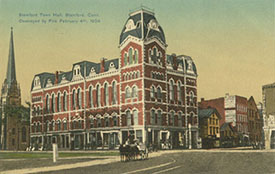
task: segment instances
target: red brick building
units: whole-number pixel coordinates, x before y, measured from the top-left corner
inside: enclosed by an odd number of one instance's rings
[[[53,142],[57,142],[60,148],[80,149],[85,148],[114,148],[123,143],[130,137],[147,144],[155,144],[159,146],[161,142],[169,142],[174,147],[182,146],[196,148],[198,135],[197,82],[197,71],[195,65],[190,56],[180,55],[166,55],[167,46],[164,33],[153,13],[145,9],[141,9],[130,14],[120,36],[119,46],[121,57],[109,60],[102,58],[100,63],[86,61],[75,63],[70,72],[44,73],[35,75],[32,85],[31,94],[32,99],[31,134],[32,144],[47,147]]]
[[[205,108],[212,107],[216,108],[217,110],[220,114],[222,118],[220,121],[220,127],[225,123],[231,123],[234,129],[237,133],[239,138],[239,142],[237,142],[241,145],[243,145],[247,144],[249,140],[248,125],[247,108],[248,106],[247,102],[247,98],[235,95],[231,95],[227,94],[226,95],[225,97],[215,99],[207,100],[202,99],[199,103],[199,107],[203,109]]]

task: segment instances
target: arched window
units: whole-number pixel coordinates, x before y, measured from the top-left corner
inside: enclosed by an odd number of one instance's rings
[[[50,121],[47,120],[46,125],[46,131],[50,131],[50,125],[51,127]]]
[[[153,49],[153,55],[156,56],[157,56],[157,48],[155,46]]]
[[[72,101],[73,111],[76,107],[76,101],[75,103],[76,97],[75,90],[73,90],[72,97]]]
[[[57,122],[57,130],[60,131],[61,129],[61,123],[59,119]]]
[[[55,131],[55,121],[53,119],[52,124],[52,131]]]
[[[155,123],[155,110],[151,110],[151,114],[150,121],[151,125],[154,125]]]
[[[112,104],[117,104],[117,86],[115,81],[113,81],[112,86]]]
[[[90,128],[94,128],[94,119],[92,117],[90,120]]]
[[[101,127],[101,119],[99,118],[98,117],[96,123],[97,121],[97,127]]]
[[[78,129],[82,129],[82,120],[79,120],[78,123]]]
[[[50,102],[49,95],[47,95],[46,98],[46,112],[49,113],[50,109]]]
[[[60,112],[61,110],[61,97],[60,93],[58,93],[57,98],[57,112]]]
[[[128,126],[132,125],[131,121],[132,119],[131,118],[131,114],[129,110],[127,111],[126,111],[127,125]]]
[[[67,130],[67,121],[65,119],[63,122],[63,129],[66,130]]]
[[[129,56],[129,64],[131,65],[133,62],[133,49],[131,47],[129,50],[129,54],[128,52]]]
[[[41,125],[39,121],[37,124],[37,132],[41,132]]]
[[[179,112],[178,115],[178,126],[182,127],[183,126],[182,121],[183,121],[182,118],[182,112]]]
[[[137,72],[137,78],[141,77],[140,76],[140,72],[138,70]]]
[[[182,102],[180,101],[182,101],[182,96],[181,87],[181,83],[182,82],[178,81],[177,90],[177,95],[178,101]]]
[[[82,89],[78,88],[77,93],[77,103],[78,107],[77,105],[78,109],[81,109],[82,101],[82,97],[81,90]]]
[[[126,88],[126,98],[130,98],[131,96],[131,91],[129,86],[127,87]]]
[[[158,87],[157,90],[157,97],[158,99],[162,99],[162,96],[161,87]]]
[[[132,96],[133,98],[137,97],[137,88],[138,87],[134,86],[132,88]]]
[[[104,98],[105,102],[104,100],[106,106],[110,105],[109,104],[109,96],[108,83],[105,83],[104,86]]]
[[[68,92],[64,91],[63,96],[63,110],[66,111],[67,111],[67,93]]]
[[[151,98],[155,98],[155,87],[153,86],[151,86],[151,89],[150,94]]]
[[[93,105],[93,88],[91,85],[89,88],[89,98],[90,106],[92,109]]]
[[[173,126],[177,125],[175,123],[175,115],[174,111],[171,112],[172,126]]]
[[[162,125],[162,111],[160,110],[158,110],[158,124],[161,125]]]
[[[173,101],[174,99],[174,84],[173,80],[170,80],[169,87],[170,94],[169,92],[170,101]]]
[[[134,63],[138,63],[138,50],[135,50]]]
[[[37,108],[37,115],[41,115],[41,110],[39,105]]]
[[[101,100],[100,99],[101,97],[100,86],[99,83],[96,87],[96,101],[97,107],[100,107]]]
[[[105,117],[104,120],[105,127],[109,127],[109,118],[107,117]]]
[[[190,93],[190,105],[193,106],[194,102],[194,94],[192,90]]]
[[[52,98],[51,105],[52,103],[51,107],[53,114],[55,111],[55,96],[56,95],[52,94]]]
[[[26,128],[24,126],[22,129],[22,139],[21,137],[22,141],[22,142],[26,142],[26,136],[27,138],[26,132]]]
[[[113,116],[113,126],[118,126],[118,121],[117,116]]]
[[[128,60],[127,59],[128,57],[126,52],[124,55],[124,64],[126,67]]]
[[[138,112],[139,111],[135,110],[133,112],[134,121],[134,125],[138,125]]]

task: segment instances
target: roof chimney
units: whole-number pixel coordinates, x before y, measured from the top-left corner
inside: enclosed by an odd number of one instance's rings
[[[205,101],[204,100],[204,98],[201,98],[201,102]]]
[[[101,57],[100,69],[100,73],[104,72],[105,66],[105,60],[107,60],[107,59],[103,57],[102,59]]]
[[[56,71],[55,76],[55,84],[58,84],[58,82],[59,78],[58,80],[59,73],[60,72]]]

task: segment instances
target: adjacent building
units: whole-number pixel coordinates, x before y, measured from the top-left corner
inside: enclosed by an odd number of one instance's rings
[[[199,103],[199,108],[200,108],[204,109],[208,107],[212,107],[216,109],[220,114],[222,118],[221,117],[220,123],[220,127],[225,123],[231,123],[233,127],[236,131],[238,133],[239,141],[239,145],[247,145],[249,142],[248,124],[247,111],[247,99],[244,97],[236,95],[231,95],[227,94],[223,97],[215,99],[206,100],[202,99]]]
[[[0,112],[1,110],[0,119],[0,149],[5,150],[25,150],[29,145],[29,112],[24,112],[25,108],[21,104],[21,96],[19,84],[18,84],[16,79],[15,58],[14,49],[13,32],[11,28],[10,44],[9,47],[9,53],[7,71],[5,80],[2,86],[0,102]]]
[[[262,140],[263,124],[263,120],[261,116],[262,116],[258,109],[257,105],[253,97],[254,96],[251,96],[248,101],[247,116],[248,114],[248,125],[249,139],[251,144],[257,146],[260,144],[261,144]]]
[[[175,148],[182,146],[186,148],[196,148],[198,136],[197,77],[197,69],[191,57],[184,55],[166,54],[167,45],[163,29],[158,22],[154,13],[149,10],[143,8],[130,14],[123,28],[119,40],[120,57],[113,59],[102,58],[100,63],[84,61],[73,64],[72,70],[67,72],[45,73],[36,74],[32,82],[31,95],[32,100],[31,125],[31,144],[50,148],[52,143],[56,142],[60,148],[71,149],[96,148],[116,148],[120,143],[124,143],[128,139],[136,139],[148,145],[155,145],[160,146],[160,142],[168,142]]]
[[[274,149],[275,147],[275,83],[271,83],[273,84],[264,85],[262,88],[263,100],[263,108],[264,130],[264,138],[265,148],[268,149]]]
[[[202,148],[208,148],[219,147],[220,145],[220,130],[219,121],[221,118],[220,114],[219,113],[215,108],[210,108],[210,107],[206,109],[199,109],[199,120],[200,136],[202,140]]]
[[[220,147],[232,147],[237,146],[238,142],[238,135],[236,131],[233,127],[231,123],[225,123],[221,126],[220,131]]]

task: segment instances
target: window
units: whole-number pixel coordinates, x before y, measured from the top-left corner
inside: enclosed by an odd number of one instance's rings
[[[105,127],[109,127],[109,118],[107,117],[105,117]]]
[[[37,111],[37,115],[41,115],[41,111],[40,106],[38,106]]]
[[[132,95],[133,99],[135,97],[137,97],[137,88],[138,87],[134,86],[132,88]]]
[[[57,121],[57,130],[60,131],[61,129],[61,122],[59,121]]]
[[[56,122],[52,121],[52,131],[55,131],[55,123]]]
[[[137,72],[137,78],[141,77],[140,76],[140,72],[138,70]]]
[[[91,85],[89,88],[89,98],[90,106],[92,109],[93,105],[93,88]]]
[[[158,110],[158,124],[161,125],[162,125],[162,111],[160,110]]]
[[[52,98],[51,105],[52,103],[51,107],[53,114],[55,111],[55,96],[56,95],[52,94]]]
[[[190,95],[190,105],[193,105],[194,103],[194,94],[191,90]]]
[[[63,96],[63,110],[66,111],[67,111],[67,93],[68,92],[64,91]]]
[[[135,50],[134,63],[138,63],[138,50]]]
[[[112,104],[117,104],[117,86],[115,80],[112,84]]]
[[[131,122],[132,118],[131,120],[131,114],[129,110],[127,111],[126,111],[127,125],[128,126],[132,125]]]
[[[133,62],[133,49],[131,47],[129,50],[129,54],[128,52],[129,56],[129,64],[131,65]]]
[[[182,102],[180,101],[182,101],[182,96],[181,87],[181,83],[182,82],[178,81],[177,91],[178,101]]]
[[[97,106],[100,107],[100,99],[101,95],[100,90],[100,85],[98,84],[96,88],[96,94]]]
[[[94,128],[94,119],[92,117],[90,120],[90,128]]]
[[[172,123],[172,127],[173,126],[177,125],[175,123],[175,114],[172,110],[171,115]]]
[[[181,126],[182,128],[182,113],[180,111],[178,114],[178,126]]]
[[[82,97],[81,90],[82,89],[78,88],[77,93],[77,101],[78,109],[81,109],[82,101]]]
[[[162,95],[161,88],[159,86],[157,89],[157,97],[158,99],[162,99]]]
[[[82,120],[79,120],[78,123],[78,129],[82,129]]]
[[[57,100],[57,112],[60,112],[61,110],[61,97],[60,93],[58,93]]]
[[[151,98],[155,98],[155,87],[153,86],[151,86],[151,93],[150,94]]]
[[[73,129],[76,129],[77,127],[77,121],[75,119],[73,122]]]
[[[118,116],[113,116],[113,126],[118,126],[118,125],[117,122],[118,124],[117,117]]]
[[[99,118],[97,118],[97,127],[101,127],[101,119]]]
[[[151,115],[150,119],[151,117],[150,121],[151,125],[155,124],[155,110],[151,110]]]
[[[169,88],[170,94],[169,92],[170,101],[173,101],[174,99],[174,84],[173,80],[170,80]]]
[[[108,87],[108,83],[105,83],[104,86],[104,94],[105,106],[108,106],[109,104],[109,94]]]
[[[65,121],[67,120],[63,121],[63,129],[66,130],[67,130],[67,121]]]
[[[130,98],[131,96],[131,94],[130,87],[126,87],[126,98]]]
[[[124,56],[124,64],[126,67],[128,60],[127,61],[128,58],[127,53],[125,53]]]
[[[135,110],[133,112],[134,121],[134,125],[138,125],[138,112],[139,111]]]
[[[26,132],[26,128],[24,126],[22,129],[22,139],[21,137],[22,141],[22,142],[26,142],[26,135],[27,137]]]
[[[75,90],[73,90],[72,97],[72,101],[73,111],[76,107],[76,103],[75,101],[76,99],[76,95],[75,97],[76,93],[75,95]]]

